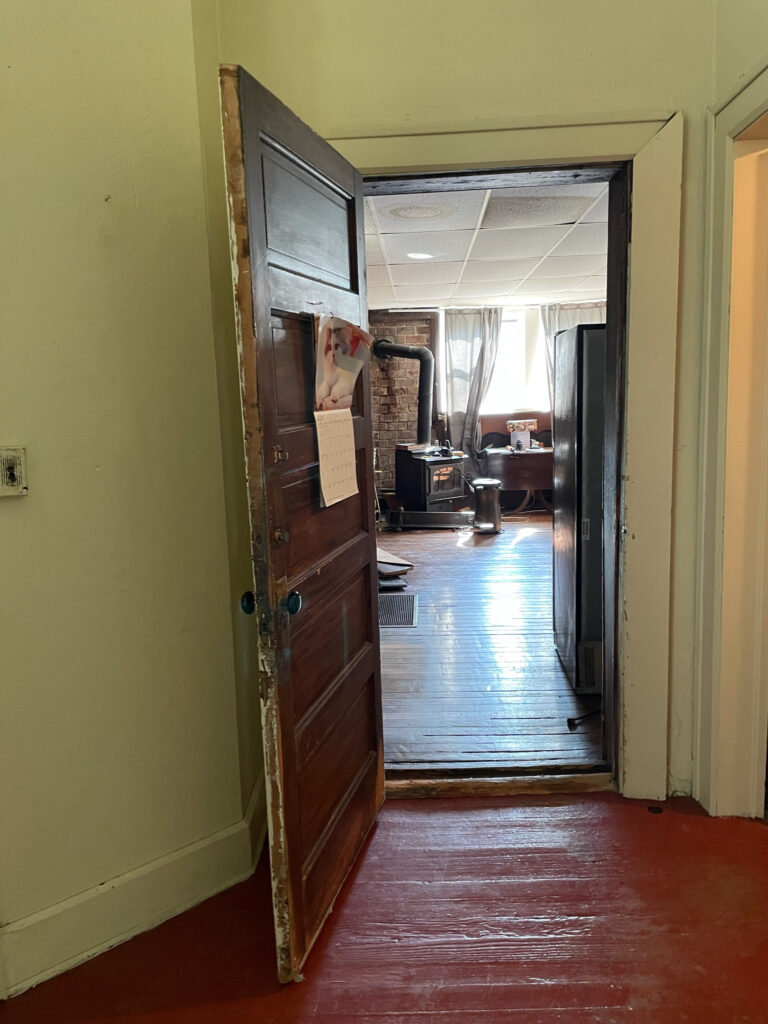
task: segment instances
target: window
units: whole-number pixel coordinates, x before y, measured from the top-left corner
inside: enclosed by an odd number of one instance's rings
[[[517,411],[536,410],[549,411],[550,405],[546,372],[546,359],[543,335],[540,328],[539,309],[534,307],[520,310],[505,309],[502,324],[497,357],[492,379],[487,393],[480,410],[481,415],[511,413]]]

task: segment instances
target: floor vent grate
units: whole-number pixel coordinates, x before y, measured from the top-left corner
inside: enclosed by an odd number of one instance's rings
[[[410,593],[380,593],[379,598],[379,626],[384,627],[412,627],[416,625],[418,608],[417,595]]]

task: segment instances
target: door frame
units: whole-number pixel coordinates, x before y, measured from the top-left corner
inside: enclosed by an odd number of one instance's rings
[[[755,528],[753,537],[757,558],[745,560],[744,573],[737,581],[723,571],[734,517],[728,514],[726,497],[731,269],[733,226],[735,138],[768,110],[768,71],[763,71],[731,98],[710,110],[708,127],[707,264],[705,277],[709,299],[705,311],[700,424],[703,448],[700,456],[698,502],[702,515],[697,538],[700,572],[697,584],[695,652],[698,682],[694,795],[711,814],[763,817],[766,762],[766,723],[768,719],[768,651],[762,637],[768,606],[764,592],[766,531]],[[727,498],[751,502],[754,524],[765,523],[768,512],[768,410],[764,410],[760,435],[751,440],[752,459],[761,469],[748,493],[736,494],[731,489]],[[755,595],[754,613],[735,620],[724,613],[745,592]],[[735,651],[741,652],[739,671],[726,674]]]
[[[606,510],[602,531],[603,539],[604,671],[603,694],[602,765],[595,771],[572,765],[550,769],[555,777],[568,780],[567,785],[578,787],[581,774],[597,775],[602,786],[611,785],[618,763],[616,626],[618,601],[619,537],[622,492],[621,463],[624,424],[627,318],[627,295],[631,183],[631,162],[622,161],[578,165],[489,170],[467,170],[461,173],[411,174],[401,176],[383,175],[364,177],[365,197],[501,189],[517,186],[567,188],[569,184],[605,184],[609,186],[607,298],[607,334],[616,341],[606,353],[605,436],[612,435],[616,440],[605,452],[603,504]],[[494,773],[478,769],[471,772],[417,773],[409,780],[387,775],[387,792],[420,793],[438,785],[464,793],[475,788],[479,778],[481,791],[487,788]],[[520,778],[510,766],[504,775],[493,779],[497,787],[518,792]]]
[[[622,469],[624,483],[621,512],[617,613],[617,736],[615,770],[619,791],[627,796],[662,799],[667,796],[672,509],[674,454],[670,439],[674,433],[678,318],[677,288],[680,241],[680,218],[670,220],[668,208],[653,201],[660,187],[679,202],[683,124],[682,115],[669,112],[618,122],[574,126],[522,127],[518,129],[328,139],[366,177],[540,167],[615,162],[632,162],[632,249],[628,276],[627,361]],[[658,260],[660,238],[667,258]]]

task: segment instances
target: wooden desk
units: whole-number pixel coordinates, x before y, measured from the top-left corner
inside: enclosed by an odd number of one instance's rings
[[[549,448],[528,449],[522,452],[516,452],[506,448],[489,448],[488,452],[486,473],[490,477],[501,480],[501,492],[523,492],[522,498],[512,510],[516,512],[527,508],[536,497],[546,508],[551,509],[550,497],[541,492],[551,492],[553,485],[553,450]]]

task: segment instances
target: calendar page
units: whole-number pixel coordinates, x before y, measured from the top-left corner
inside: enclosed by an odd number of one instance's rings
[[[368,362],[373,339],[371,335],[360,327],[340,318],[324,315],[315,315],[316,344],[316,363],[315,406],[317,410],[336,410],[351,407],[355,384],[364,363]]]
[[[323,505],[329,506],[358,493],[353,425],[351,409],[343,409],[314,412],[317,432],[321,494]]]

